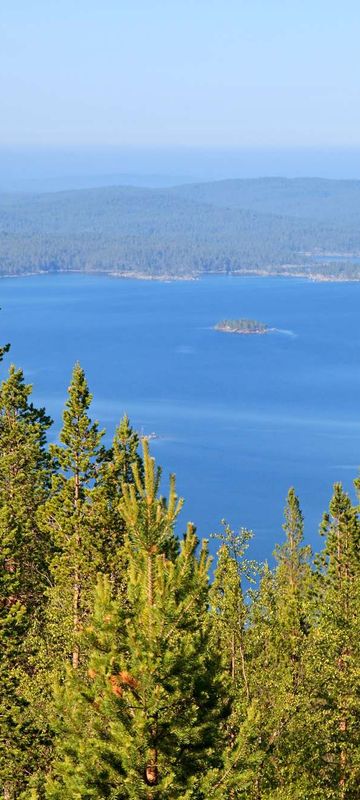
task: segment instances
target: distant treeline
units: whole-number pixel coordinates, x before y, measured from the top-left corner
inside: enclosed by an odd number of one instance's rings
[[[20,274],[27,272],[71,270],[121,272],[160,276],[200,275],[209,272],[224,274],[251,271],[285,274],[323,274],[332,277],[359,277],[360,266],[350,258],[360,253],[360,182],[338,181],[264,179],[259,181],[228,181],[183,186],[166,189],[146,189],[130,187],[115,187],[43,194],[8,194],[0,196],[0,274]],[[339,261],[327,260],[326,254],[337,254]],[[324,260],[313,260],[320,255]]]

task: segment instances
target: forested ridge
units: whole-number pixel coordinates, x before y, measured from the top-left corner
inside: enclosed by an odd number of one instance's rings
[[[360,181],[288,180],[276,179],[222,181],[157,189],[123,186],[34,194],[9,193],[0,195],[0,275],[16,275],[32,272],[70,271],[74,270],[137,274],[153,277],[172,277],[197,276],[210,272],[222,274],[256,272],[275,274],[301,274],[314,276],[359,278],[360,271],[357,259],[360,254]]]
[[[217,536],[217,556],[210,560],[207,540],[199,540],[192,522],[179,537],[174,532],[182,504],[172,475],[166,497],[161,496],[161,471],[125,415],[109,447],[104,446],[104,433],[91,418],[91,396],[83,369],[76,363],[72,375],[57,443],[46,445],[51,422],[45,410],[34,407],[22,370],[12,366],[0,387],[0,688],[0,793],[4,800],[293,800],[358,800],[360,780],[359,724],[360,720],[360,531],[359,508],[337,483],[322,522],[318,553],[314,556],[303,540],[303,519],[296,491],[291,487],[286,499],[283,529],[272,566],[257,563],[249,557],[250,531],[234,532],[226,522]],[[360,478],[354,482],[359,495]]]

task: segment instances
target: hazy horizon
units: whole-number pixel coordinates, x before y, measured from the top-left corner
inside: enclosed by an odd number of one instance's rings
[[[150,4],[144,0],[109,0],[101,6],[94,0],[63,1],[59,6],[45,0],[4,2],[0,15],[0,98],[2,113],[0,136],[0,190],[49,191],[129,182],[134,185],[165,186],[178,183],[238,178],[279,177],[360,178],[360,111],[358,81],[354,64],[357,57],[360,17],[356,0],[345,0],[341,7],[333,0],[303,1],[300,7],[275,0],[236,1],[200,0],[195,4],[187,0],[155,0]]]
[[[2,113],[0,145],[17,146],[146,147],[151,148],[202,147],[207,148],[360,147],[360,112],[358,78],[354,65],[357,60],[360,16],[356,0],[346,0],[340,5],[333,0],[285,4],[279,0],[228,1],[225,5],[219,0],[172,0],[171,4],[161,0],[125,0],[121,3],[111,0],[100,6],[95,0],[62,1],[59,6],[45,0],[5,2],[0,13],[0,98]]]
[[[360,148],[227,148],[125,148],[55,147],[9,148],[0,146],[0,191],[58,191],[64,189],[93,187],[118,183],[145,186],[164,187],[181,183],[238,178],[284,177],[289,178],[315,177],[333,179],[360,179]]]

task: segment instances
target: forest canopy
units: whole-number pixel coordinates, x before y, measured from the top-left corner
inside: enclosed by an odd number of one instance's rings
[[[179,278],[199,276],[205,273],[230,274],[258,273],[300,275],[333,279],[350,278],[358,279],[360,274],[360,181],[287,180],[275,179],[224,181],[158,189],[122,186],[39,194],[0,194],[0,275],[17,275],[34,272],[78,271]]]
[[[268,332],[271,330],[266,323],[261,322],[253,319],[247,319],[242,318],[238,319],[224,319],[215,324],[215,330],[232,333],[245,334],[263,334]]]
[[[211,800],[321,800],[357,800],[359,788],[360,657],[360,509],[337,483],[321,525],[322,542],[314,555],[304,541],[302,508],[294,488],[290,488],[285,503],[283,529],[272,565],[252,561],[249,549],[252,533],[224,524],[218,535],[216,557],[211,560],[207,540],[200,541],[192,523],[178,536],[181,503],[172,474],[165,497],[160,494],[161,470],[126,416],[121,420],[110,447],[104,446],[104,433],[91,417],[91,395],[83,369],[76,363],[69,386],[58,443],[47,446],[47,435],[52,423],[44,408],[35,408],[21,369],[11,366],[0,388],[0,787],[3,800]],[[360,494],[360,478],[354,482]]]

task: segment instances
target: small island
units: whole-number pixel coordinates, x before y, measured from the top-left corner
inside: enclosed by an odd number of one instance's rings
[[[267,324],[254,320],[241,318],[243,319],[222,320],[215,325],[215,330],[227,333],[244,334],[264,334],[269,332],[274,329],[269,328]]]

